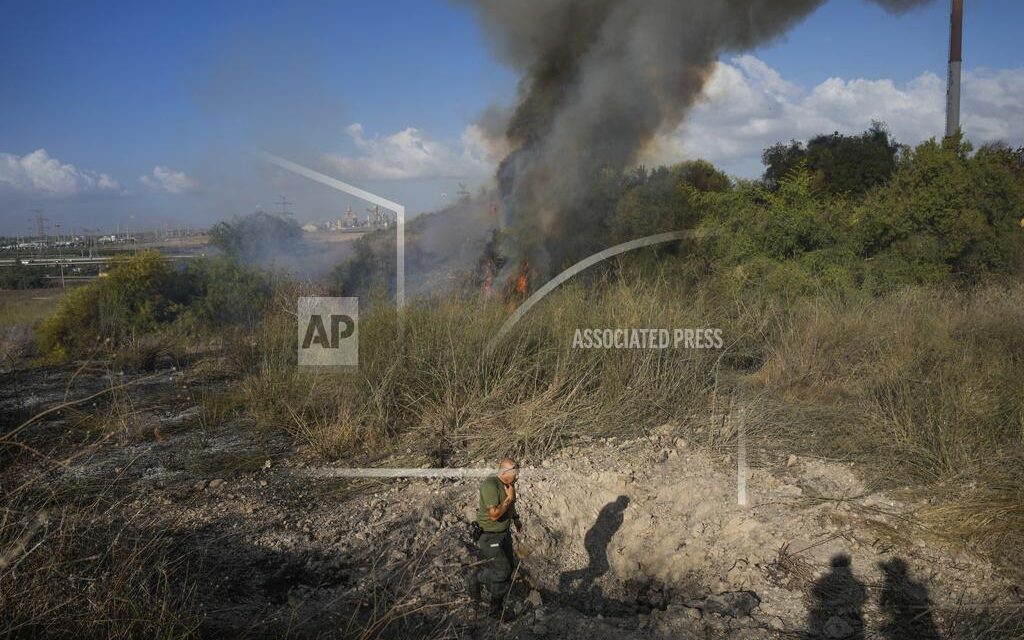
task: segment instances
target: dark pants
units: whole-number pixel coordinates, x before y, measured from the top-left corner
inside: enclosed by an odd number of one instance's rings
[[[477,543],[483,563],[478,574],[478,578],[482,586],[486,586],[490,595],[490,603],[492,607],[501,607],[510,587],[510,578],[516,562],[513,552],[510,531],[498,533],[492,533],[484,532]]]

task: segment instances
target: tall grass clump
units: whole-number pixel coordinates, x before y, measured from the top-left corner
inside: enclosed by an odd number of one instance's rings
[[[941,530],[958,535],[988,549],[1019,556],[1024,530],[1024,383],[1019,375],[1024,363],[1024,287],[1018,283],[995,283],[972,289],[920,287],[902,289],[880,298],[810,299],[796,305],[777,320],[778,331],[768,345],[763,366],[749,379],[793,411],[828,417],[809,421],[798,430],[779,425],[778,440],[791,445],[809,430],[816,437],[801,441],[816,454],[832,458],[856,460],[879,487],[911,487],[933,498],[922,514]]]
[[[503,303],[472,298],[423,299],[412,302],[404,313],[402,335],[394,306],[373,303],[359,321],[360,362],[357,372],[332,374],[299,372],[294,368],[294,319],[274,326],[292,340],[273,342],[282,350],[264,349],[259,362],[251,362],[245,383],[257,419],[285,425],[329,457],[409,443],[441,465],[455,456],[491,456],[502,452],[539,455],[582,435],[628,434],[687,416],[700,404],[713,379],[717,355],[713,351],[640,349],[588,349],[572,347],[576,329],[631,327],[711,326],[700,307],[669,294],[670,283],[664,279],[646,283],[615,279],[601,283],[599,296],[583,285],[569,286],[547,298],[504,340],[491,345],[509,311]]]

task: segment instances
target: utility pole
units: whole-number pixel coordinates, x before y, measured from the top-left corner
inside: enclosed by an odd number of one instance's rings
[[[281,209],[280,214],[283,216],[288,216],[292,214],[286,208],[294,203],[288,201],[284,195],[280,195],[280,200],[276,204],[280,205]]]
[[[950,24],[950,36],[949,59],[947,86],[946,117],[945,137],[949,138],[955,136],[960,129],[960,115],[962,47],[963,11],[963,0],[952,0]]]
[[[27,221],[35,224],[36,230],[36,244],[37,256],[42,257],[45,249],[48,219],[44,217],[42,209],[32,209],[34,216]]]
[[[43,217],[43,209],[33,209],[32,212],[35,216],[27,221],[34,222],[36,226],[37,236],[39,240],[45,242],[46,238],[48,218]]]
[[[83,231],[86,235],[85,240],[87,246],[89,250],[89,258],[93,258],[93,250],[96,240],[94,235],[102,230],[98,228],[93,229],[91,228],[83,228]]]

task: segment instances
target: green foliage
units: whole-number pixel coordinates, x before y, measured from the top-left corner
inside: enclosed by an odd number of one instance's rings
[[[957,139],[941,143],[928,141],[904,153],[889,181],[869,191],[864,197],[834,194],[834,189],[822,188],[820,177],[805,160],[793,167],[771,188],[755,183],[742,183],[732,192],[703,195],[701,205],[710,212],[701,227],[710,233],[711,267],[722,287],[734,294],[747,291],[771,294],[803,295],[824,291],[849,291],[856,288],[879,294],[905,285],[943,282],[950,279],[975,280],[991,274],[1017,274],[1024,265],[1024,233],[1019,222],[1024,209],[1024,181],[1021,170],[1021,155],[1002,146],[988,147],[972,155],[970,146]]]
[[[863,194],[878,185],[885,183],[896,168],[899,154],[902,147],[891,138],[883,123],[874,122],[870,128],[860,135],[850,136],[836,132],[830,135],[820,135],[810,139],[806,145],[794,139],[787,144],[781,142],[763,151],[762,160],[766,168],[763,178],[767,185],[773,188],[781,184],[784,178],[801,164],[805,164],[811,173],[817,186],[830,194]]]
[[[898,280],[909,282],[934,282],[952,274],[973,280],[989,273],[1014,273],[1024,265],[1024,233],[1019,225],[1024,208],[1024,183],[1001,154],[986,151],[970,156],[970,145],[958,139],[943,143],[929,140],[908,153],[888,185],[870,194],[856,211],[854,223],[856,249],[861,256],[874,259],[899,275]]]
[[[336,284],[346,295],[361,294],[375,290],[393,292],[395,280],[396,264],[394,256],[396,247],[394,233],[378,230],[361,237],[353,243],[354,255],[348,260],[335,268],[332,278]],[[408,229],[410,237],[407,241],[407,259],[413,261],[418,257],[419,249],[414,235],[415,229],[413,224]]]
[[[115,345],[123,343],[137,335],[152,332],[159,325],[172,319],[179,310],[186,292],[176,280],[171,268],[156,251],[146,251],[130,258],[122,258],[115,261],[106,277],[72,291],[62,300],[55,315],[43,322],[39,331],[39,341],[43,352],[58,357],[87,351],[99,340],[106,340]]]
[[[241,266],[229,257],[200,260],[183,269],[174,268],[155,250],[115,261],[106,277],[70,291],[61,301],[55,314],[42,322],[37,337],[42,352],[52,358],[60,359],[89,352],[98,346],[110,348],[139,343],[143,337],[167,328],[176,320],[192,333],[236,325],[252,326],[264,314],[270,298],[270,285],[263,274]]]
[[[46,277],[46,272],[41,269],[24,265],[18,264],[0,269],[0,289],[31,289],[48,287],[51,283]]]
[[[1017,274],[1024,266],[1024,150],[989,144],[975,153],[959,139],[944,142],[928,141],[911,150],[894,142],[883,124],[876,123],[856,137],[836,134],[815,137],[806,144],[777,145],[765,151],[766,173],[763,182],[733,181],[704,160],[651,170],[641,167],[626,172],[600,170],[587,194],[550,224],[555,228],[538,240],[542,247],[517,246],[520,254],[551,256],[551,263],[540,268],[554,274],[579,259],[617,243],[665,231],[696,228],[708,233],[707,240],[625,257],[621,261],[663,260],[674,254],[676,273],[691,282],[709,280],[729,295],[805,296],[823,292],[850,293],[859,290],[878,295],[911,284],[973,281],[989,275]],[[373,233],[356,244],[356,257],[337,272],[347,291],[389,290],[394,274],[393,239]],[[417,255],[414,241],[408,254]]]
[[[634,182],[619,198],[611,224],[612,237],[619,242],[661,232],[693,228],[700,219],[703,212],[700,194],[707,192],[726,192],[732,187],[731,182],[727,176],[706,161],[698,160],[667,167],[660,167],[649,173],[642,168],[635,174]]]
[[[847,235],[844,217],[847,203],[843,199],[824,195],[815,186],[813,176],[801,165],[782,180],[775,192],[755,182],[743,182],[732,192],[704,195],[701,205],[710,213],[700,226],[708,235],[706,246],[711,256],[710,261],[722,287],[737,296],[748,290],[764,293],[803,295],[826,289],[847,289],[855,284],[850,265],[854,257],[844,242]]]
[[[302,244],[302,229],[294,219],[261,211],[244,216],[236,216],[232,220],[219,222],[210,229],[210,243],[226,254],[246,262],[271,262],[276,257],[295,250]]]
[[[264,315],[272,293],[270,281],[264,273],[241,265],[235,260],[224,257],[198,259],[190,265],[183,275],[190,289],[190,299],[185,317],[194,326],[220,327],[237,325],[251,328]]]

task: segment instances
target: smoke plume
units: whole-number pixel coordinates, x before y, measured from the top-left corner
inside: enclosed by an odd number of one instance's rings
[[[602,170],[618,171],[634,162],[644,146],[660,132],[676,127],[700,94],[719,54],[753,49],[781,35],[820,6],[825,0],[460,0],[473,6],[500,58],[521,72],[519,101],[504,130],[511,151],[498,168],[503,233],[509,242],[501,249],[507,255],[525,257],[536,271],[545,272],[559,267],[580,248],[579,239],[596,223],[586,204],[586,193]],[[892,12],[903,11],[928,0],[872,0]]]

